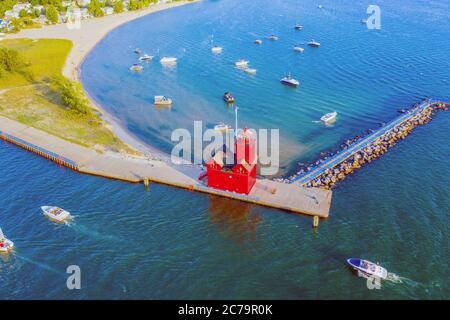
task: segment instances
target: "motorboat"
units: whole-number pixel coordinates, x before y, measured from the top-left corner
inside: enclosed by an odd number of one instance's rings
[[[292,78],[290,74],[286,75],[288,76],[283,77],[280,81],[282,84],[293,87],[297,87],[300,84],[299,81],[293,78]]]
[[[294,27],[295,30],[302,30],[303,28],[303,26],[297,23]]]
[[[7,239],[0,227],[0,253],[7,253],[13,249],[14,248],[14,244],[11,240]]]
[[[160,59],[160,63],[163,64],[173,64],[177,63],[177,58],[173,57],[164,57]]]
[[[223,48],[219,46],[213,46],[211,49],[212,53],[218,54],[222,52]]]
[[[231,126],[229,125],[227,125],[223,123],[218,123],[220,124],[215,125],[214,128],[215,131],[224,132],[226,132],[231,129]]]
[[[320,43],[314,40],[309,41],[307,44],[309,45],[307,46],[315,47],[319,47],[320,45]]]
[[[336,111],[325,114],[319,119],[326,124],[328,124],[332,123],[336,121],[337,112]]]
[[[303,51],[304,53],[304,48],[301,47],[297,45],[296,44],[293,48],[294,51],[302,53]]]
[[[248,74],[249,74],[253,75],[257,73],[257,69],[251,68],[245,68],[244,71],[245,72]]]
[[[137,48],[134,50],[134,53],[139,54],[141,54],[141,49]]]
[[[256,39],[255,41],[255,45],[256,44],[260,45],[264,42],[260,39]]]
[[[235,62],[235,66],[238,67],[242,68],[243,67],[247,67],[249,62],[249,61],[242,59],[239,60]]]
[[[274,35],[272,35],[267,38],[270,40],[275,41],[279,39],[278,36]]]
[[[70,213],[61,208],[54,206],[42,206],[41,209],[43,212],[43,214],[51,220],[61,223],[71,219],[72,217]]]
[[[172,99],[169,98],[165,96],[161,95],[156,95],[158,96],[154,96],[154,103],[155,105],[159,105],[170,106],[172,103]]]
[[[361,272],[365,275],[382,279],[386,279],[388,275],[388,273],[386,269],[370,261],[357,258],[351,258],[347,260],[347,263],[354,269]]]
[[[143,66],[139,64],[133,64],[130,68],[131,71],[135,72],[139,72],[143,71]]]
[[[154,57],[147,54],[145,54],[138,59],[141,61],[151,61],[153,58]]]
[[[223,100],[228,103],[232,103],[234,102],[234,98],[230,92],[225,92],[223,96]]]

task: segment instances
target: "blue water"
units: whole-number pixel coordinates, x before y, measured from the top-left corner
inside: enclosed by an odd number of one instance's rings
[[[146,192],[142,186],[77,174],[4,142],[0,142],[0,227],[16,244],[15,253],[0,257],[0,298],[94,299],[181,298],[272,298],[301,299],[331,298],[380,299],[448,299],[450,292],[448,277],[448,231],[450,206],[448,133],[450,118],[446,112],[439,112],[429,124],[420,127],[381,158],[340,183],[334,191],[330,219],[320,221],[318,232],[312,232],[310,218],[155,184]],[[344,139],[396,116],[396,110],[424,96],[449,96],[448,81],[449,61],[445,58],[449,48],[448,8],[436,2],[411,1],[406,9],[395,3],[381,2],[383,28],[378,31],[365,30],[358,20],[364,17],[366,5],[322,1],[323,10],[317,9],[317,2],[277,1],[230,1],[205,2],[154,14],[126,25],[112,32],[89,56],[82,68],[83,83],[91,95],[112,112],[134,133],[150,144],[170,150],[170,130],[178,126],[188,126],[194,118],[214,123],[225,118],[232,123],[232,112],[219,101],[223,91],[232,90],[240,103],[242,124],[264,127],[280,127],[286,166],[291,166],[335,145]],[[347,257],[362,257],[379,263],[403,279],[402,283],[382,282],[382,290],[368,290],[365,279],[353,275],[344,264]],[[151,55],[159,48],[161,54],[180,57],[176,69],[166,70],[153,60],[140,75],[130,74],[127,69],[134,60],[133,47],[140,47]],[[39,206],[57,204],[77,216],[71,225],[56,225],[42,217]],[[66,287],[67,265],[78,264],[82,271],[82,290],[69,291]],[[176,101],[171,110],[153,109],[150,98],[163,90]],[[336,126],[326,129],[312,122],[329,109],[340,112]],[[231,63],[243,55],[259,72],[251,78],[235,70]],[[317,50],[307,48],[299,57],[288,49],[296,41],[307,41],[313,37],[323,45]],[[289,90],[279,85],[278,78],[289,70],[303,82],[298,90]],[[261,37],[276,32],[280,37],[279,42],[264,41],[262,46],[253,45],[253,33]],[[212,56],[209,50],[211,33],[215,43],[225,46],[222,56]],[[299,19],[306,28],[297,34],[291,27]]]

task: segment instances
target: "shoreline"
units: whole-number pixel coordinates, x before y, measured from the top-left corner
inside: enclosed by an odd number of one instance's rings
[[[102,39],[115,29],[129,22],[146,16],[153,13],[201,1],[202,0],[182,0],[182,1],[153,5],[147,8],[136,11],[130,11],[97,18],[93,18],[81,21],[81,28],[72,30],[68,28],[66,24],[49,25],[38,29],[24,29],[15,34],[8,34],[4,39],[18,39],[22,38],[37,39],[65,39],[70,40],[73,44],[73,48],[69,53],[62,71],[62,75],[73,81],[81,83],[81,66],[86,58]],[[127,130],[121,123],[100,104],[83,88],[83,90],[92,105],[100,111],[101,117],[120,140],[145,155],[158,158],[162,161],[170,160],[170,155],[146,143],[135,135]],[[89,33],[85,32],[89,29]]]

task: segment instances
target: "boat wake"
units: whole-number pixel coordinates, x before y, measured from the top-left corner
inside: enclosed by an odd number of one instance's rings
[[[388,272],[387,277],[385,280],[395,283],[403,283],[410,279],[403,277],[399,276],[394,273],[392,273]]]

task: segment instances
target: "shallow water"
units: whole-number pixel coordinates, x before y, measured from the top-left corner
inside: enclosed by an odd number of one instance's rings
[[[146,192],[142,186],[78,174],[0,140],[0,227],[16,244],[15,253],[0,257],[0,298],[94,299],[179,298],[259,298],[313,299],[317,298],[394,299],[448,299],[450,292],[448,277],[448,231],[450,206],[448,129],[450,120],[447,112],[439,112],[429,124],[420,127],[386,154],[339,184],[335,190],[329,219],[321,221],[317,233],[311,230],[311,218],[155,184]],[[423,96],[449,95],[447,86],[441,81],[448,79],[448,61],[443,58],[448,48],[448,26],[440,23],[449,10],[441,12],[439,4],[414,1],[407,10],[389,2],[383,3],[383,29],[372,34],[358,23],[366,8],[347,7],[346,2],[321,2],[324,7],[322,14],[313,2],[307,2],[302,10],[294,1],[267,2],[267,6],[231,1],[205,2],[158,13],[124,26],[110,34],[89,57],[83,67],[85,86],[135,133],[146,140],[169,149],[167,142],[156,139],[158,127],[189,124],[190,118],[203,118],[212,123],[229,113],[220,100],[221,91],[231,89],[239,99],[243,123],[282,125],[285,135],[296,144],[286,163],[304,160],[350,136],[396,115],[395,110]],[[383,282],[381,290],[368,290],[365,279],[356,276],[344,265],[348,257],[360,257],[377,262],[402,279],[402,283]],[[175,70],[165,72],[155,60],[141,75],[130,75],[126,69],[135,60],[132,51],[136,45],[151,54],[154,47],[176,56],[178,47],[188,48]],[[59,205],[76,216],[69,226],[55,224],[45,219],[38,208],[43,205]],[[289,36],[308,40],[313,36],[323,44],[317,51],[306,49],[302,56],[289,58]],[[165,87],[177,101],[171,111],[154,110],[147,100]],[[230,65],[242,51],[258,70],[254,84]],[[74,263],[82,269],[81,291],[66,289],[66,267]],[[310,122],[326,111],[337,108],[340,117],[335,127],[325,129]],[[304,83],[296,92],[279,86],[278,77],[288,68]],[[202,69],[208,80],[200,81],[193,68],[198,65],[191,56],[210,64],[209,59],[226,59],[219,63],[220,73],[211,68]],[[280,41],[254,48],[249,29],[261,37],[273,32],[279,34]],[[210,56],[208,38],[213,32],[215,41],[225,47],[221,57]],[[299,34],[289,29],[298,19],[306,26]],[[377,46],[377,50],[364,49],[371,59],[358,51],[368,41]],[[284,51],[283,63],[266,64]],[[404,63],[412,63],[415,71],[429,71],[420,76]],[[411,14],[408,26],[397,24]],[[311,151],[297,154],[299,144]],[[269,50],[266,57],[252,50]],[[427,7],[427,12],[419,15],[417,9]],[[204,46],[196,44],[197,39],[207,41]],[[191,25],[199,27],[194,32],[188,32]],[[258,106],[274,107],[262,112]],[[279,113],[281,101],[288,101]],[[242,21],[227,18],[242,16]],[[208,30],[201,26],[211,22]]]

